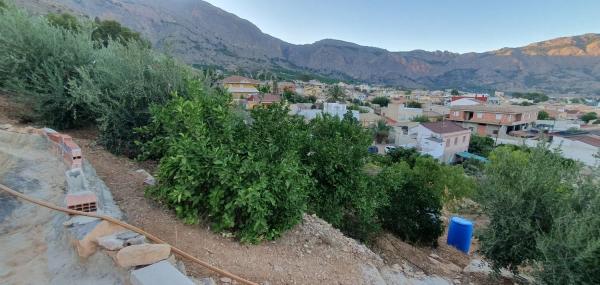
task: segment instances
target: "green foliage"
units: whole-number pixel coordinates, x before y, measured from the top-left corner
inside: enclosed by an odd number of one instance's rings
[[[570,206],[571,210],[555,220],[551,231],[546,235],[538,237],[537,242],[539,252],[537,276],[542,283],[547,284],[600,284],[600,227],[600,186],[589,179],[577,183],[582,186],[571,196],[570,203],[566,203],[562,206]]]
[[[422,104],[418,102],[414,101],[411,101],[406,104],[407,109],[408,108],[421,108],[422,106]]]
[[[379,120],[376,125],[373,126],[372,129],[373,134],[377,143],[382,143],[388,139],[391,128],[392,127],[388,126],[385,120]]]
[[[145,48],[144,44],[137,42],[131,42],[127,47],[118,43],[113,43],[95,53],[95,63],[78,68],[78,79],[69,82],[69,89],[72,95],[87,106],[95,115],[99,132],[99,142],[115,153],[120,153],[135,157],[138,151],[133,142],[140,139],[132,130],[150,123],[149,105],[154,104],[165,104],[170,98],[169,94],[175,91],[183,96],[186,92],[185,83],[188,73],[185,67],[173,59]]]
[[[0,77],[0,87],[23,95],[23,100],[35,110],[34,118],[44,123],[59,128],[73,127],[88,124],[93,120],[93,114],[86,109],[84,104],[70,94],[67,84],[78,77],[78,68],[92,63],[94,59],[94,52],[93,44],[89,39],[89,26],[80,33],[72,33],[60,27],[50,25],[46,19],[37,17],[32,17],[22,10],[11,7],[5,10],[0,20]]]
[[[346,96],[345,92],[343,88],[336,84],[335,84],[328,89],[327,94],[328,98],[327,102],[340,102],[345,101],[346,97]]]
[[[112,20],[100,20],[96,17],[96,26],[94,30],[91,35],[91,38],[102,46],[107,47],[111,41],[116,41],[122,44],[126,45],[132,42],[137,42],[148,48],[150,47],[150,43],[146,40],[142,38],[139,32],[135,32],[128,28],[123,26],[119,22]]]
[[[0,1],[0,9],[8,8],[7,7],[7,6],[5,2],[1,0]]]
[[[426,116],[422,115],[418,115],[414,117],[413,117],[411,121],[415,122],[424,123],[430,122],[429,118]]]
[[[161,156],[158,174],[159,185],[149,190],[149,194],[165,202],[176,211],[177,215],[189,223],[197,222],[200,216],[208,217],[213,223],[213,229],[220,231],[234,231],[242,241],[255,243],[265,239],[273,239],[299,222],[306,207],[306,196],[312,182],[305,167],[300,162],[297,151],[300,140],[303,121],[298,118],[287,116],[287,108],[277,105],[252,111],[252,125],[247,125],[229,109],[229,96],[212,96],[197,84],[191,84],[189,91],[189,101],[177,95],[164,106],[157,106],[152,109],[153,122],[139,131],[144,135],[153,138],[144,144],[145,156]]]
[[[549,114],[545,111],[542,110],[538,112],[538,114],[537,119],[540,120],[548,120],[550,118]]]
[[[489,155],[490,161],[486,166],[479,194],[479,200],[485,213],[490,219],[490,225],[480,234],[481,250],[486,258],[490,260],[494,269],[505,268],[515,271],[522,265],[528,264],[540,256],[536,240],[541,235],[548,234],[551,230],[555,219],[559,217],[564,207],[561,203],[572,190],[579,167],[575,164],[569,163],[558,154],[547,150],[543,145],[526,151],[506,147],[498,148]]]
[[[389,102],[390,102],[389,98],[381,96],[375,98],[370,102],[373,104],[377,104],[381,106],[381,107],[385,107],[388,106]]]
[[[591,121],[594,120],[596,120],[598,117],[597,113],[593,112],[589,112],[583,115],[582,115],[580,119],[586,123],[586,124]]]
[[[398,163],[384,169],[379,175],[379,188],[389,194],[389,204],[383,207],[379,211],[384,228],[407,241],[422,244],[437,245],[437,238],[443,233],[443,224],[441,220],[442,198],[443,190],[436,181],[437,176],[432,169],[439,169],[439,164],[429,157],[418,157],[412,169],[406,162]]]
[[[481,136],[476,134],[472,134],[470,138],[469,147],[468,151],[471,153],[479,155],[479,156],[488,157],[490,153],[494,148],[495,147],[495,143],[493,139],[487,136]]]
[[[266,94],[271,93],[271,85],[267,85],[269,84],[265,85],[261,85],[258,87],[258,91],[261,93]]]
[[[515,92],[516,93],[512,93],[512,97],[517,98],[522,98],[534,101],[534,103],[544,102],[549,100],[548,96],[542,93],[532,92],[525,93]]]
[[[366,239],[368,235],[374,233],[379,224],[376,221],[376,211],[385,199],[385,195],[376,187],[369,187],[368,178],[362,173],[362,169],[368,158],[367,148],[371,143],[371,136],[369,132],[361,127],[355,119],[349,113],[342,119],[329,116],[318,117],[308,124],[309,135],[304,144],[301,157],[303,164],[307,165],[312,171],[311,176],[316,181],[315,189],[309,195],[309,209],[321,217],[352,236],[359,238]]]
[[[57,14],[49,13],[46,17],[49,23],[54,26],[63,28],[63,29],[75,32],[79,32],[82,28],[81,25],[76,17],[72,15],[67,13]]]
[[[313,98],[306,97],[299,95],[292,91],[288,89],[287,89],[283,91],[283,98],[287,100],[290,103],[313,103],[316,101],[316,97],[313,96]]]
[[[457,96],[460,95],[459,91],[455,89],[452,89],[451,91],[451,95],[453,96]]]
[[[126,47],[118,41],[106,40],[107,46],[99,48],[91,39],[95,31],[91,22],[82,22],[78,24],[78,32],[74,33],[71,29],[77,20],[68,15],[51,15],[47,18],[33,17],[18,9],[10,8],[0,18],[0,49],[4,50],[0,55],[0,87],[23,95],[23,99],[33,107],[35,118],[41,123],[60,129],[97,124],[100,132],[100,142],[113,152],[135,155],[135,148],[133,141],[137,138],[132,129],[148,124],[150,117],[148,106],[154,103],[161,104],[167,101],[172,91],[179,91],[181,95],[185,95],[184,81],[191,76],[189,69],[171,58],[148,49],[143,42],[129,42]]]

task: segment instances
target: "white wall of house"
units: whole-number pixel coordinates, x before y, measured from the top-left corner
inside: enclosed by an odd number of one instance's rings
[[[450,106],[466,106],[475,105],[479,105],[482,103],[474,99],[466,98],[462,98],[454,101],[452,101],[450,102]]]
[[[440,134],[432,132],[431,130],[421,125],[416,128],[417,134],[417,144],[420,149],[422,149],[422,153],[430,154],[431,155],[443,162],[447,163],[451,163],[455,161],[455,154],[463,151],[467,151],[470,141],[470,131],[466,130],[458,132]],[[438,147],[433,141],[428,139],[429,137],[440,138],[441,142]],[[432,155],[431,153],[435,153],[437,156]],[[440,147],[441,149],[441,155],[440,152]]]

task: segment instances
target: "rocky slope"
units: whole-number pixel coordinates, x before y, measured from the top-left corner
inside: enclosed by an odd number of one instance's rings
[[[504,48],[496,51],[460,54],[439,51],[431,52],[418,50],[405,52],[391,52],[383,49],[363,46],[341,41],[328,39],[305,45],[293,45],[263,33],[252,23],[200,0],[161,1],[157,0],[30,0],[17,0],[19,4],[37,12],[52,11],[73,11],[78,14],[117,20],[142,33],[153,42],[154,47],[165,50],[191,64],[206,65],[217,65],[231,70],[286,69],[298,72],[314,72],[335,77],[352,78],[360,81],[409,87],[449,88],[454,87],[480,88],[521,91],[526,90],[538,90],[557,94],[571,92],[600,95],[600,33],[554,39],[518,48]]]

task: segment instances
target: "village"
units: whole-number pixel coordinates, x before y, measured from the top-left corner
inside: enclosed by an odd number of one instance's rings
[[[549,143],[551,149],[560,149],[565,157],[580,161],[589,166],[594,166],[600,147],[600,101],[573,96],[569,97],[546,97],[542,100],[522,98],[498,90],[492,94],[467,92],[454,89],[440,90],[408,90],[363,84],[357,85],[342,83],[328,84],[313,80],[307,81],[262,81],[240,76],[230,76],[222,79],[222,84],[232,95],[237,104],[246,109],[252,109],[259,105],[267,105],[284,102],[289,105],[291,115],[298,115],[310,120],[322,114],[343,117],[348,111],[363,127],[373,129],[378,133],[370,152],[384,154],[397,147],[414,148],[445,163],[455,163],[470,159],[485,161],[485,157],[468,152],[471,135],[492,137],[496,145],[505,144],[535,146],[541,142]]]

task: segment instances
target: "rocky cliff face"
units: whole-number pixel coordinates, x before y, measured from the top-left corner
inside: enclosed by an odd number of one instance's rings
[[[600,34],[592,34],[554,39],[518,48],[504,48],[496,51],[460,54],[445,52],[430,52],[418,50],[405,52],[391,52],[383,49],[363,46],[341,41],[328,39],[305,45],[293,45],[263,33],[252,23],[200,0],[163,1],[159,0],[35,0],[31,1],[19,0],[19,4],[35,11],[74,11],[79,14],[104,19],[114,19],[142,33],[152,41],[154,47],[164,50],[191,64],[216,65],[229,69],[267,69],[272,68],[308,71],[326,75],[350,77],[361,81],[410,87],[448,88],[455,87],[485,88],[505,90],[537,90],[553,93],[576,92],[586,94],[600,94]]]

